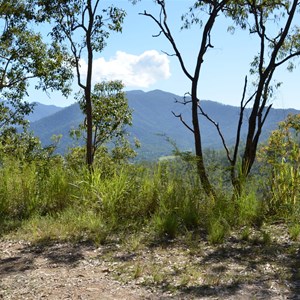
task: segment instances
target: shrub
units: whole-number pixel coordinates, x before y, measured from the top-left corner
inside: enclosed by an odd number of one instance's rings
[[[266,199],[268,208],[271,214],[285,217],[289,217],[291,213],[295,213],[299,210],[300,190],[300,143],[299,139],[300,125],[300,114],[298,115],[289,115],[285,121],[280,123],[277,130],[273,131],[268,141],[267,145],[262,148],[260,152],[260,158],[268,172],[269,176],[266,181],[265,187],[269,195]]]

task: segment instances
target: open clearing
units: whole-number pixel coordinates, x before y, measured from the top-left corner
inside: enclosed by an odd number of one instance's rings
[[[108,242],[104,245],[96,246],[88,243],[46,242],[31,242],[3,239],[0,243],[0,298],[5,299],[191,299],[300,299],[300,263],[299,242],[290,240],[285,224],[273,224],[257,231],[252,230],[246,240],[241,238],[241,233],[231,234],[222,245],[212,246],[198,233],[185,238],[148,244],[143,243],[138,237],[133,236],[122,242],[117,240]]]

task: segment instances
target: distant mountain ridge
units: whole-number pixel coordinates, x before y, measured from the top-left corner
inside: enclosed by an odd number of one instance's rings
[[[46,105],[38,102],[34,102],[34,111],[25,119],[27,119],[31,122],[34,122],[51,115],[61,110],[63,108],[53,105]]]
[[[178,147],[182,150],[194,150],[192,132],[185,127],[172,113],[181,114],[185,121],[191,125],[191,119],[190,106],[176,103],[176,100],[182,101],[182,97],[163,91],[157,90],[146,92],[135,90],[127,92],[127,96],[129,105],[133,110],[133,126],[128,128],[131,136],[139,139],[142,145],[139,154],[141,159],[151,159],[170,154],[172,150],[172,146],[166,140],[167,137],[175,141]],[[39,117],[40,113],[37,109],[33,114],[36,121],[31,122],[31,128],[34,132],[41,140],[44,145],[50,144],[52,134],[62,134],[63,137],[59,146],[59,152],[63,153],[71,146],[75,146],[76,142],[69,137],[69,132],[71,128],[77,127],[79,123],[83,121],[84,117],[77,103],[67,107],[56,109],[54,113],[50,113],[44,117]],[[208,100],[202,100],[201,104],[204,111],[219,124],[229,146],[235,141],[236,129],[239,113],[239,107],[231,106]],[[204,117],[200,116],[202,138],[204,148],[221,148],[222,144],[215,127]],[[261,141],[266,140],[271,131],[277,127],[278,122],[282,121],[289,113],[300,113],[300,111],[293,109],[271,109],[261,137]],[[245,111],[245,117],[241,135],[245,139],[247,118],[250,113],[249,109]]]

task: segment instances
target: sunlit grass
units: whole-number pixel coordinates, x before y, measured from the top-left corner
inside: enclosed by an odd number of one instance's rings
[[[0,185],[0,212],[2,228],[2,235],[16,230],[31,239],[84,240],[91,240],[98,243],[104,242],[109,235],[146,231],[150,238],[173,238],[180,235],[185,235],[190,231],[206,232],[208,241],[213,244],[222,243],[233,228],[240,227],[249,228],[253,226],[259,226],[263,221],[268,219],[265,201],[257,194],[256,184],[249,183],[240,197],[233,197],[229,190],[223,189],[223,184],[216,188],[218,192],[218,197],[214,199],[205,195],[202,189],[196,173],[192,169],[188,170],[177,161],[162,162],[148,166],[127,164],[114,164],[110,161],[109,165],[98,164],[91,174],[86,167],[75,168],[69,165],[62,160],[50,160],[46,163],[38,161],[27,162],[14,160],[4,160],[0,170],[2,178]],[[295,240],[299,234],[296,224],[290,231]],[[296,215],[299,210],[295,210],[293,219],[297,219]]]

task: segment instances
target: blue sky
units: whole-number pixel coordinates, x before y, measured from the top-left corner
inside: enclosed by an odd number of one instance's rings
[[[158,28],[151,19],[138,14],[144,10],[157,16],[158,10],[152,0],[143,0],[134,6],[127,0],[112,1],[106,0],[100,2],[104,7],[112,3],[116,6],[123,8],[128,12],[123,27],[123,33],[112,33],[103,52],[96,54],[95,58],[93,78],[95,82],[107,79],[120,79],[125,83],[127,91],[137,89],[146,91],[159,89],[181,95],[190,90],[190,82],[183,73],[176,57],[166,56],[162,51],[172,54],[172,48],[164,37],[153,38],[152,35],[159,32]],[[199,84],[199,98],[212,100],[232,105],[238,106],[242,95],[244,78],[249,73],[250,63],[258,49],[258,40],[253,36],[249,36],[248,31],[237,30],[233,35],[227,32],[228,27],[232,22],[223,18],[219,18],[212,33],[212,43],[215,47],[206,54]],[[180,30],[181,24],[181,15],[186,12],[194,1],[186,0],[167,0],[166,4],[169,11],[168,17],[169,23],[188,69],[192,74],[201,40],[201,30],[198,26],[188,30]],[[298,68],[292,73],[286,71],[284,66],[277,70],[274,77],[275,81],[284,82],[273,100],[274,107],[288,108],[292,107],[300,110],[300,58],[297,64]],[[66,99],[58,93],[51,94],[50,98],[43,94],[33,92],[34,100],[47,104],[54,104],[58,106],[65,106],[75,102],[72,96]],[[74,84],[74,91],[79,90]],[[84,69],[84,62],[81,63]]]

